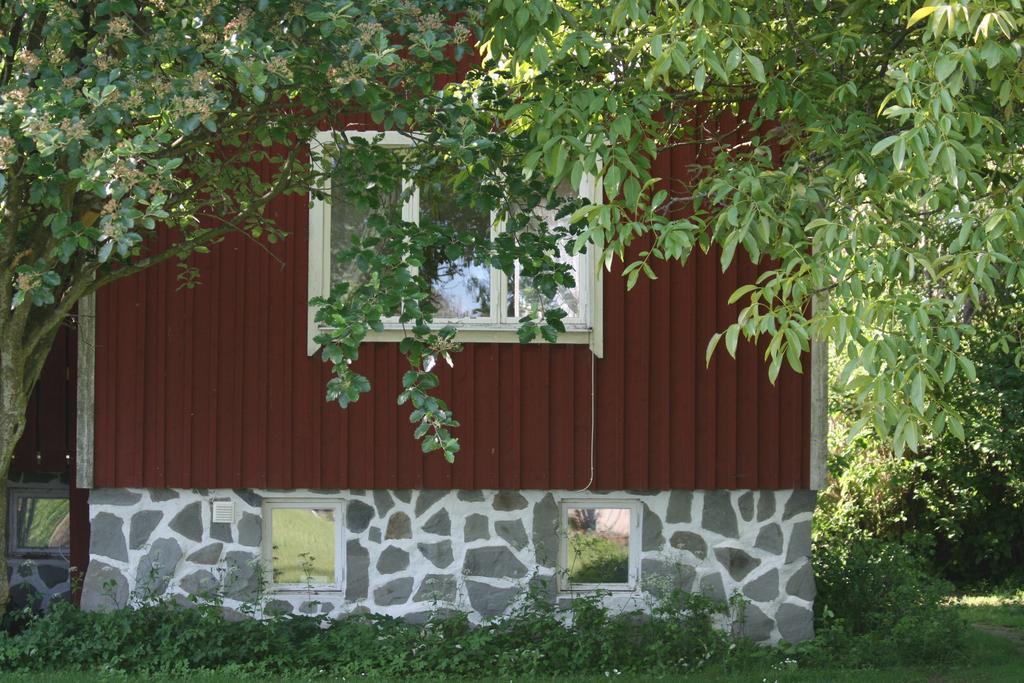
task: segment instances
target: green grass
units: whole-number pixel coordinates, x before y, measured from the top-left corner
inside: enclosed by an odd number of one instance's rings
[[[27,497],[20,499],[19,504],[24,507],[20,512],[21,522],[25,523],[24,527],[19,530],[19,545],[26,548],[58,548],[66,545],[67,537],[66,529],[62,526],[69,513],[69,503],[68,499],[52,498],[32,498]],[[63,527],[63,533],[56,533],[59,527]]]
[[[291,508],[275,508],[272,513],[273,569],[276,583],[303,584],[321,584],[334,582],[335,534],[333,517],[320,510],[318,515],[309,509]]]
[[[951,602],[967,622],[984,624],[1019,629],[1024,633],[1024,589],[1018,589],[1014,591],[1009,590],[985,595],[965,595],[954,598]]]

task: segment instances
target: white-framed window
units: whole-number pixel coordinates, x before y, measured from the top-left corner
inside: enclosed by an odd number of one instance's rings
[[[458,328],[457,339],[464,342],[518,342],[519,319],[534,311],[555,306],[567,312],[563,322],[567,331],[559,336],[559,343],[588,344],[597,356],[603,353],[602,319],[602,273],[591,254],[561,254],[560,259],[573,264],[576,286],[561,288],[550,301],[531,288],[529,279],[521,276],[518,267],[510,277],[487,263],[474,262],[469,256],[453,258],[440,252],[423,265],[432,281],[433,299],[439,310],[434,320],[438,325],[453,324]],[[350,247],[352,236],[365,228],[367,215],[334,196],[328,180],[323,190],[335,201],[314,200],[311,204],[309,220],[309,297],[326,297],[334,283],[351,275],[344,264],[332,261],[332,254]],[[486,232],[493,238],[505,228],[495,216],[457,204],[449,194],[426,187],[412,187],[410,182],[403,187],[412,190],[400,209],[402,220],[416,222],[428,215],[433,221],[454,223],[458,229]],[[413,138],[398,132],[346,131],[348,138],[364,138],[386,147],[397,148],[412,146]],[[368,341],[398,341],[405,334],[397,320],[385,324],[384,331],[370,333]],[[602,191],[591,176],[583,176],[579,194],[591,201],[600,201]],[[313,355],[318,348],[313,339],[322,330],[315,321],[316,310],[312,306],[309,311],[308,352]],[[333,131],[318,133],[310,148],[314,158],[335,139]],[[567,182],[562,196],[574,192]],[[548,223],[555,222],[555,216],[550,214],[544,217]]]
[[[560,532],[559,579],[560,590],[567,591],[606,590],[611,591],[634,591],[638,588],[641,545],[641,522],[640,507],[638,501],[604,500],[577,500],[567,499],[560,502],[561,526]]]
[[[262,551],[267,584],[270,590],[276,592],[302,591],[333,592],[343,590],[343,502],[334,500],[288,498],[284,499],[268,499],[263,502],[263,530]]]
[[[10,485],[8,493],[8,548],[10,557],[63,557],[69,552],[70,536],[70,505],[67,489],[48,487]]]

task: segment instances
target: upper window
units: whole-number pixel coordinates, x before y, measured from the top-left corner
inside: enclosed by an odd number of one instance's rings
[[[285,591],[294,590],[308,590],[327,591],[340,590],[342,583],[341,563],[340,559],[342,524],[341,503],[328,501],[277,500],[265,502],[263,508],[264,529],[263,540],[264,561],[270,589]]]
[[[17,556],[50,555],[63,555],[68,552],[70,535],[70,525],[69,502],[66,491],[11,487],[8,518],[10,523],[9,542],[10,553]]]
[[[640,517],[637,503],[601,501],[571,502],[562,502],[562,538],[560,564],[560,583],[563,590],[633,590],[637,587],[640,528]]]
[[[511,277],[485,262],[474,259],[472,254],[454,254],[449,250],[439,249],[428,257],[418,271],[431,281],[432,302],[438,310],[434,320],[439,324],[456,324],[460,341],[519,341],[516,333],[521,317],[553,308],[564,309],[566,333],[559,336],[560,343],[589,343],[599,356],[601,348],[600,274],[590,255],[561,253],[557,258],[573,267],[575,286],[561,287],[552,298],[541,294],[520,271],[518,263]],[[355,266],[334,257],[351,246],[353,237],[365,234],[371,216],[344,199],[342,193],[327,188],[330,201],[313,201],[310,213],[310,297],[328,295],[332,285],[356,276]],[[504,228],[494,215],[459,203],[441,186],[424,185],[411,188],[406,201],[401,206],[396,196],[393,203],[379,208],[377,213],[388,212],[411,223],[426,219],[439,224],[449,224],[454,231],[494,237]],[[361,131],[346,133],[350,137],[365,137],[382,145],[398,149],[411,144],[411,139],[397,132],[379,133]],[[401,338],[401,326],[395,321],[382,333],[370,334],[370,341],[389,341]],[[592,178],[584,177],[580,193],[592,200],[598,199]],[[312,338],[320,331],[315,322],[315,310],[310,310],[310,354],[317,350]],[[313,147],[329,144],[334,136],[328,132],[319,135]],[[539,215],[550,224],[569,219],[540,211]],[[560,190],[560,196],[570,197],[573,189],[566,183]]]

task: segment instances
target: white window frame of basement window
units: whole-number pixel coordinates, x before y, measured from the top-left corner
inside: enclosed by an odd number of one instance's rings
[[[319,594],[334,594],[343,592],[345,577],[344,537],[346,501],[335,499],[311,498],[289,498],[264,499],[262,506],[262,532],[261,555],[264,566],[265,583],[271,593],[280,593],[313,592]],[[278,583],[274,580],[273,557],[272,515],[274,509],[328,509],[334,509],[335,521],[334,583],[328,584]]]
[[[574,326],[566,325],[566,332],[559,334],[558,343],[587,344],[597,357],[603,357],[603,269],[598,266],[591,250],[580,258],[581,271],[592,275],[584,281],[581,277],[581,318],[590,322]],[[330,203],[315,198],[310,204],[309,223],[308,298],[330,296]],[[436,319],[436,325],[455,324],[457,328],[456,340],[464,343],[479,342],[519,343],[517,320],[495,320],[490,317],[483,320],[451,319]],[[410,136],[394,131],[359,131],[345,131],[346,137],[366,139],[386,147],[404,147],[414,145],[414,140]],[[384,331],[367,333],[366,342],[396,342],[407,336],[406,326],[396,322],[384,322]],[[320,333],[330,329],[316,323],[317,308],[311,305],[308,309],[307,352],[311,356],[320,349],[314,338]],[[589,175],[583,175],[579,194],[593,202],[600,202],[603,196],[601,186]],[[411,223],[419,219],[419,188],[415,188],[402,208],[402,219]],[[492,298],[498,296],[499,306],[504,306],[507,280],[500,271],[491,267]],[[324,146],[335,141],[335,131],[320,131],[311,144],[311,155],[315,160]],[[322,188],[326,196],[330,196],[331,189],[329,177]],[[504,226],[496,224],[492,226],[492,233],[497,234]],[[404,180],[402,188],[406,189],[412,184]],[[534,343],[548,343],[538,337]]]
[[[18,545],[17,530],[18,526],[17,511],[17,501],[22,498],[33,498],[67,500],[69,504],[69,515],[70,511],[69,489],[48,484],[19,483],[9,483],[7,504],[8,524],[8,555],[13,559],[44,558],[63,558],[69,556],[70,548],[40,548],[22,547]]]
[[[642,549],[641,538],[642,531],[639,501],[619,499],[578,499],[568,498],[560,501],[559,534],[560,541],[558,560],[558,584],[560,593],[575,593],[601,591],[616,593],[636,593],[640,585],[640,562]],[[568,512],[569,508],[587,508],[591,509],[614,508],[625,508],[630,510],[630,532],[628,550],[628,581],[624,583],[572,583],[569,579],[568,552],[569,544],[569,531]]]

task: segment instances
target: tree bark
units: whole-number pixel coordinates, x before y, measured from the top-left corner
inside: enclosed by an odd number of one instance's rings
[[[22,383],[24,364],[18,362],[20,356],[10,348],[1,348],[0,353],[0,618],[6,613],[9,600],[9,580],[7,568],[8,528],[7,514],[8,510],[7,491],[8,477],[16,446],[24,431],[27,422],[26,413],[29,392]],[[8,340],[3,336],[4,346]]]

